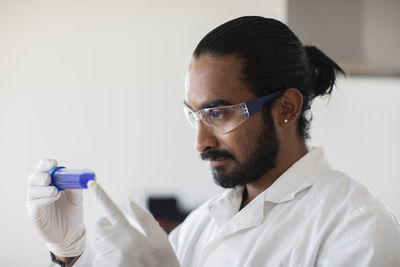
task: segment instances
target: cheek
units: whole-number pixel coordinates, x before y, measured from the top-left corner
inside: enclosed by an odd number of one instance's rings
[[[243,162],[249,159],[249,155],[254,151],[261,134],[262,130],[262,124],[256,123],[256,120],[248,120],[248,121],[233,131],[225,135],[221,140],[221,148],[225,149],[235,156],[236,160],[240,162]]]
[[[243,157],[243,153],[245,153],[245,149],[247,142],[247,138],[242,135],[234,131],[235,132],[227,133],[224,139],[221,143],[221,148],[226,150],[230,153],[235,157],[237,161],[241,161]]]

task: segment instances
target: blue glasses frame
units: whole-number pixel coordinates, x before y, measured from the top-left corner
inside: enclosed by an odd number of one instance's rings
[[[281,95],[284,90],[281,90],[276,92],[257,98],[243,103],[246,105],[248,113],[248,117],[245,118],[247,118],[253,115],[259,111],[263,106],[265,103],[276,98],[277,97]]]

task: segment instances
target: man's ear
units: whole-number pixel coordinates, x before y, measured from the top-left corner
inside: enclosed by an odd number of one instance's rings
[[[278,125],[283,126],[288,126],[294,123],[297,119],[301,111],[303,103],[303,95],[298,89],[294,88],[288,88],[277,103],[278,116],[277,117],[278,121]]]

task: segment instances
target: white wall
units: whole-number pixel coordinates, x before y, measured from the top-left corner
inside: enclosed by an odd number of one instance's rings
[[[146,192],[163,193],[173,191],[183,199],[188,207],[192,207],[220,190],[213,184],[206,164],[200,161],[194,149],[194,135],[182,113],[184,74],[194,47],[207,32],[224,21],[241,15],[254,14],[286,20],[286,2],[278,0],[262,1],[143,1],[10,1],[0,1],[0,150],[1,180],[3,184],[0,188],[0,251],[2,266],[45,266],[49,258],[43,243],[33,231],[28,221],[25,208],[26,178],[41,158],[57,158],[60,163],[73,168],[92,168],[97,172],[98,179],[117,203],[121,203],[132,195],[137,200]],[[332,165],[347,172],[367,185],[400,216],[400,204],[398,195],[399,177],[396,171],[399,147],[400,125],[399,120],[400,108],[395,101],[399,98],[400,79],[370,78],[350,78],[339,82],[339,88],[326,106],[326,101],[315,102],[314,113],[313,144],[324,144]],[[85,207],[87,223],[90,232],[96,219],[102,212],[85,192]]]
[[[285,20],[286,1],[270,0],[234,1],[230,0],[176,1],[125,1],[121,0],[83,1],[34,1],[2,0],[0,4],[0,154],[1,170],[0,205],[1,209],[0,232],[1,266],[44,266],[50,258],[43,243],[33,231],[28,221],[25,205],[27,177],[41,158],[57,158],[60,163],[73,168],[91,168],[95,170],[101,183],[116,202],[121,203],[134,193],[135,199],[145,192],[160,193],[174,191],[182,197],[188,207],[193,207],[219,190],[212,182],[206,164],[202,163],[194,150],[194,136],[183,115],[182,109],[184,76],[192,51],[200,39],[210,30],[225,21],[243,15],[255,14]],[[84,203],[89,231],[97,217],[102,214],[88,195]]]

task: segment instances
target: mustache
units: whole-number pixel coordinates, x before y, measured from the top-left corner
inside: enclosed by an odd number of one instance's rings
[[[207,160],[216,161],[222,159],[235,159],[235,158],[232,154],[225,150],[210,150],[212,151],[202,152],[200,155],[200,156],[202,160]]]

